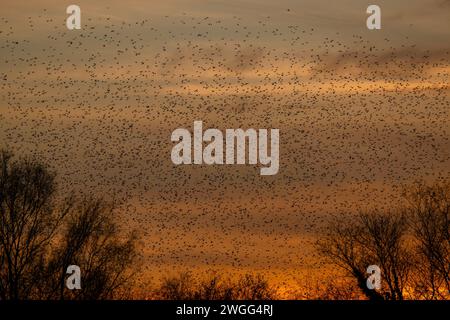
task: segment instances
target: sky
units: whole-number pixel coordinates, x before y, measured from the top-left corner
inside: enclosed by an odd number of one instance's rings
[[[154,283],[163,276],[186,270],[226,270],[231,273],[258,272],[291,286],[305,276],[319,276],[330,272],[313,249],[332,216],[351,215],[361,210],[392,209],[404,187],[419,179],[433,181],[448,177],[450,166],[449,115],[450,0],[408,1],[377,1],[382,13],[382,30],[367,30],[366,23],[368,1],[94,1],[76,1],[81,8],[82,30],[66,30],[66,3],[59,1],[5,1],[1,3],[0,28],[0,147],[12,148],[17,155],[36,155],[57,171],[60,194],[86,193],[119,200],[120,225],[125,229],[137,229],[141,236],[140,256],[143,263],[143,274]],[[258,166],[175,166],[170,160],[171,132],[178,128],[192,129],[194,120],[202,120],[205,128],[280,128],[280,170],[276,176],[260,176]]]

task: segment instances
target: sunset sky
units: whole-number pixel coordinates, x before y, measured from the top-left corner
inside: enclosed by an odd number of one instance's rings
[[[67,30],[65,23],[67,3],[59,1],[5,1],[1,5],[0,26],[0,147],[9,147],[18,155],[37,155],[57,171],[61,195],[73,192],[89,193],[120,201],[119,214],[122,228],[137,230],[141,236],[142,273],[154,283],[162,276],[185,270],[226,270],[232,273],[259,272],[292,286],[305,276],[318,277],[330,271],[318,259],[313,247],[331,216],[346,215],[373,208],[393,208],[403,187],[417,179],[433,180],[448,177],[450,169],[450,0],[376,1],[382,12],[382,30],[366,29],[366,7],[374,1],[180,1],[76,1],[82,12],[82,30]],[[178,128],[192,129],[194,120],[202,120],[205,128],[280,128],[280,170],[276,176],[260,176],[258,166],[175,166],[170,160],[171,132]]]

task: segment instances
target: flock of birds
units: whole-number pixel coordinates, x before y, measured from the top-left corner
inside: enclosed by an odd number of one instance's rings
[[[411,39],[395,43],[387,38],[374,43],[365,36],[336,33],[325,35],[315,28],[273,23],[268,16],[250,24],[238,16],[230,18],[177,16],[131,22],[102,17],[83,20],[83,30],[68,31],[63,23],[44,15],[29,18],[20,29],[5,17],[0,20],[0,39],[0,147],[10,147],[18,155],[34,154],[57,170],[60,193],[79,192],[114,198],[118,201],[122,228],[138,229],[142,238],[141,258],[144,262],[144,273],[156,277],[179,270],[200,269],[225,269],[235,272],[252,270],[287,281],[299,272],[319,270],[322,265],[311,245],[326,226],[330,215],[351,213],[358,208],[391,205],[402,185],[418,178],[431,179],[448,176],[450,166],[449,49],[427,51],[417,47]],[[202,120],[205,126],[216,128],[280,128],[280,172],[273,177],[261,177],[254,166],[174,166],[170,159],[170,132],[181,127],[192,129],[193,120]]]

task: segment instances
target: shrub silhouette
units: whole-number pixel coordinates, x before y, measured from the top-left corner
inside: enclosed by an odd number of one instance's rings
[[[270,287],[267,280],[260,275],[246,274],[233,281],[232,279],[223,277],[215,273],[202,279],[196,279],[190,272],[183,272],[176,276],[172,277],[166,277],[163,281],[159,290],[159,298],[169,300],[270,300],[275,298],[275,290]]]

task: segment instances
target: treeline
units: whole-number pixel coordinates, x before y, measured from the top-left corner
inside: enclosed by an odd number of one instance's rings
[[[211,275],[198,279],[192,273],[184,272],[176,276],[164,278],[160,287],[157,291],[155,298],[169,300],[270,300],[276,298],[276,290],[270,286],[267,280],[261,275],[246,274],[234,280],[229,277],[225,277],[217,273],[212,273]]]
[[[97,198],[77,197],[71,195],[62,199],[57,194],[56,176],[48,166],[33,158],[14,159],[9,151],[0,151],[0,300],[37,299],[121,299],[143,298],[184,300],[197,299],[220,300],[265,300],[283,298],[277,288],[261,275],[249,274],[238,277],[230,277],[216,272],[209,275],[196,276],[187,272],[163,279],[161,283],[142,296],[132,293],[139,286],[135,276],[138,270],[137,261],[137,237],[135,233],[125,233],[120,228],[115,216],[114,205]],[[433,184],[417,183],[409,187],[403,194],[403,202],[393,205],[390,211],[373,210],[355,215],[350,213],[330,222],[324,235],[317,242],[316,247],[321,256],[330,266],[330,270],[338,269],[346,275],[343,279],[340,273],[312,286],[306,286],[291,294],[291,298],[322,299],[379,299],[392,300],[415,299],[450,299],[450,182],[442,180]],[[66,285],[67,268],[70,264],[82,267],[82,282],[80,290],[69,290]],[[367,268],[373,264],[379,267],[382,287],[370,290],[367,285]],[[328,279],[342,279],[338,281]]]

